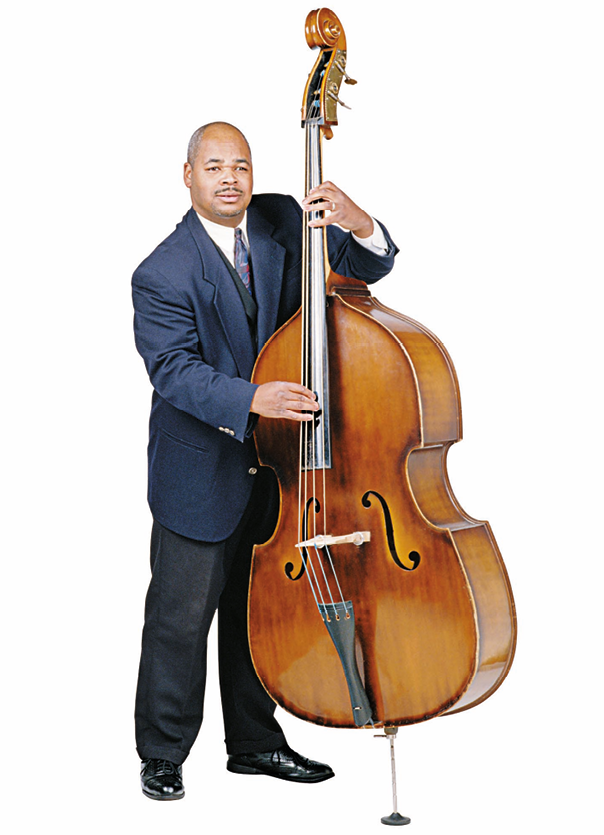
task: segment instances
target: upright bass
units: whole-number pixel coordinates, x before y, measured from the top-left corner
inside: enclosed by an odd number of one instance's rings
[[[320,410],[311,422],[260,419],[255,433],[260,463],[275,470],[281,491],[278,524],[270,540],[254,549],[249,595],[249,639],[256,672],[276,703],[304,720],[333,727],[397,727],[473,707],[491,695],[503,681],[512,663],[516,637],[515,609],[507,572],[488,522],[472,519],[453,495],[446,468],[448,449],[461,438],[461,406],[456,372],[444,346],[426,327],[376,301],[363,282],[333,274],[328,264],[324,229],[307,225],[319,212],[304,216],[303,226],[302,307],[264,346],[255,366],[253,381],[298,380],[317,394]],[[332,138],[341,81],[353,82],[346,74],[346,38],[335,13],[324,8],[310,12],[306,21],[306,42],[319,53],[304,89],[302,123],[306,133],[305,193],[322,183],[322,138]]]

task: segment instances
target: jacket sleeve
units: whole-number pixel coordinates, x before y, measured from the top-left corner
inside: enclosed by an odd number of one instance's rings
[[[359,279],[369,284],[376,282],[390,273],[394,265],[394,257],[399,251],[385,227],[380,223],[380,227],[384,233],[388,247],[385,254],[378,254],[368,249],[356,241],[352,235],[335,226],[327,226],[327,232],[328,250],[330,266],[334,272],[347,277]]]
[[[134,329],[136,348],[143,358],[153,387],[161,397],[173,406],[242,441],[249,432],[250,406],[257,386],[237,376],[235,367],[232,376],[217,371],[202,359],[194,312],[183,296],[173,287],[168,278],[149,266],[141,265],[134,273],[132,283],[134,311]]]

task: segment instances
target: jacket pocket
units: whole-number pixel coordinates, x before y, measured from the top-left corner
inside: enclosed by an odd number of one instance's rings
[[[209,448],[178,437],[163,428],[159,428],[159,433],[171,441],[189,449],[193,450],[200,453],[209,454]]]

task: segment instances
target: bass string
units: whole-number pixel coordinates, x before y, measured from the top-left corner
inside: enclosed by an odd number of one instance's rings
[[[308,433],[312,421],[302,421],[300,427],[299,462],[298,539],[300,543],[309,537],[308,516],[314,503],[309,496],[308,460],[310,455],[315,456],[313,432]],[[311,383],[309,355],[310,343],[309,322],[310,318],[308,301],[310,292],[309,245],[309,229],[307,225],[308,218],[305,217],[303,241],[302,304],[301,353],[300,379],[302,384],[309,387]],[[325,600],[317,574],[314,561],[308,547],[300,547],[300,555],[305,564],[308,582],[316,605],[325,604]],[[316,514],[313,514],[313,536],[316,535]],[[314,491],[315,475],[313,466],[313,495]],[[307,174],[306,194],[309,191]]]
[[[317,156],[316,166],[318,174],[317,183],[309,182],[308,189],[320,184],[322,172],[321,167],[320,138],[320,129],[318,125],[320,114],[320,101],[319,90],[316,95],[312,97],[307,110],[307,147],[310,152],[310,145],[315,144]],[[326,457],[327,452],[324,432],[321,433],[322,445],[322,466],[323,530],[324,535],[328,533],[327,518]],[[316,459],[314,446],[316,433],[313,433],[313,478],[315,473],[314,463]],[[310,121],[316,122],[313,131],[316,136],[311,134],[308,125]],[[321,379],[320,392],[326,392],[325,380]],[[335,577],[335,571],[329,550],[327,549],[332,570]],[[321,404],[324,414],[329,404]],[[307,166],[307,171],[312,172],[312,166]],[[339,583],[336,575],[336,580],[339,589]],[[317,533],[315,526],[314,537]],[[313,484],[313,490],[317,489]],[[320,76],[323,77],[325,70]]]
[[[305,254],[304,275],[305,283],[303,301],[304,314],[303,319],[303,337],[304,341],[303,352],[303,384],[308,388],[313,389],[313,370],[312,365],[313,351],[312,338],[317,335],[312,322],[311,295],[317,291],[317,276],[312,273],[317,255],[317,234],[309,224],[309,220],[314,216],[306,213],[304,226]],[[318,124],[306,124],[306,172],[305,195],[321,181]],[[304,436],[305,508],[308,504],[308,480],[309,460],[312,465],[312,495],[317,498],[317,433],[315,429],[315,419],[303,422]],[[322,511],[323,533],[327,533],[325,474],[323,470]],[[316,393],[320,399],[324,390],[324,379],[319,379]],[[312,537],[317,537],[317,514],[313,513]],[[314,100],[309,109],[315,115],[317,111]],[[325,444],[323,439],[322,459],[324,464],[325,458]],[[319,404],[323,410],[326,406],[319,399]],[[321,212],[317,211],[316,216],[321,217]]]
[[[312,538],[316,542],[310,548],[305,546],[302,556],[306,565],[306,572],[313,596],[318,606],[320,600],[325,606],[325,596],[329,599],[338,617],[332,586],[327,573],[321,551],[317,546],[316,539],[319,534],[315,504],[318,492],[322,494],[321,520],[320,526],[324,535],[328,533],[327,516],[327,442],[323,430],[318,440],[314,420],[301,421],[299,451],[298,529],[300,542]],[[311,238],[314,229],[308,225],[310,216],[305,212],[303,236],[301,358],[300,378],[303,385],[312,389],[313,383],[311,360],[313,353],[311,342],[314,330],[311,326],[311,308],[310,299],[313,285],[312,266],[312,249]],[[320,182],[320,143],[319,125],[306,125],[306,174],[305,193]],[[331,574],[335,580],[340,601],[345,603],[330,550],[326,545],[324,551]],[[323,367],[321,367],[321,378],[314,383],[318,388],[317,396],[327,391]],[[317,468],[317,441],[321,444],[321,467]],[[324,421],[328,404],[320,402]],[[312,512],[312,536],[309,537],[309,516]],[[323,246],[321,246],[323,265],[325,261]],[[308,115],[315,110],[311,105]],[[324,579],[321,585],[318,574]],[[324,265],[321,276],[325,276]],[[316,559],[311,558],[313,550]],[[318,571],[314,566],[318,562]]]

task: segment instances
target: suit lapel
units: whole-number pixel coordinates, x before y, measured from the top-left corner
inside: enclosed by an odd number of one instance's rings
[[[258,308],[257,333],[259,351],[274,332],[277,320],[285,259],[285,249],[272,238],[274,228],[255,207],[253,198],[247,213],[247,232],[250,245],[254,292]]]
[[[186,217],[188,227],[197,245],[203,265],[203,279],[215,286],[214,304],[232,354],[242,378],[249,381],[255,360],[255,351],[243,304],[226,265],[196,214],[194,209],[190,209]]]

